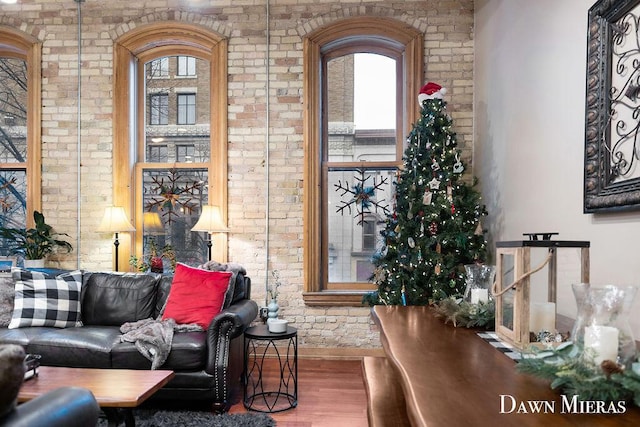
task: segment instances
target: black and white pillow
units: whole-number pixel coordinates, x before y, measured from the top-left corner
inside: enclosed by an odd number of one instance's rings
[[[82,272],[78,270],[62,274],[54,277],[44,273],[24,270],[19,268],[12,268],[12,276],[15,282],[15,295],[14,308],[11,321],[8,327],[10,329],[35,326],[48,326],[61,328],[72,327],[80,325],[80,295],[82,283]]]

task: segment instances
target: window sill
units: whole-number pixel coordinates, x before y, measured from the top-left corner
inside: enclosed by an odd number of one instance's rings
[[[303,293],[303,299],[306,306],[348,306],[360,307],[364,306],[362,303],[362,297],[370,291],[322,291],[320,292],[307,292]]]

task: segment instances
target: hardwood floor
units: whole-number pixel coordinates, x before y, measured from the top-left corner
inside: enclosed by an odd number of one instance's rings
[[[270,414],[280,427],[368,427],[367,406],[361,366],[361,360],[322,360],[301,358],[298,362],[298,404],[296,408],[277,413]],[[265,375],[275,375],[276,360],[266,360],[264,367]],[[232,406],[229,413],[240,413],[247,412],[241,400]]]

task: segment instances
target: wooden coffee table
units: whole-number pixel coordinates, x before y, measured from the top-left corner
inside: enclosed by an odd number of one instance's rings
[[[75,386],[89,389],[93,394],[107,417],[109,426],[115,426],[123,419],[127,427],[136,425],[131,409],[137,407],[167,383],[174,375],[173,371],[163,370],[140,370],[106,369],[72,368],[39,366],[37,376],[24,382],[18,395],[18,402],[25,402],[62,386]]]

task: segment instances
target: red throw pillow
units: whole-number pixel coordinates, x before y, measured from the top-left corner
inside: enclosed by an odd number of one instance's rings
[[[178,263],[175,271],[162,320],[171,318],[175,320],[177,324],[186,324],[195,323],[206,329],[217,314],[221,312],[223,306],[225,295],[232,273],[204,270],[191,267]]]

